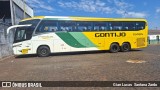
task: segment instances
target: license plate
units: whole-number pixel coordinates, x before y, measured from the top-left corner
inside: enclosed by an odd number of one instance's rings
[[[25,54],[29,53],[28,52],[28,49],[22,49],[22,53]]]

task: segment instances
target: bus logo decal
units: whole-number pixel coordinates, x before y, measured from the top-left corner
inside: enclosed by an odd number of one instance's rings
[[[119,33],[95,33],[95,37],[125,37],[126,35],[126,33],[124,32],[120,32],[122,33],[117,34]]]

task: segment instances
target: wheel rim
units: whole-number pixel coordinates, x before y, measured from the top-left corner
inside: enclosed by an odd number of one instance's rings
[[[42,55],[46,55],[47,54],[47,50],[46,49],[42,49],[41,52]]]
[[[118,51],[118,49],[117,45],[115,45],[112,47],[113,51]]]
[[[129,49],[129,45],[125,44],[124,46],[123,44],[123,49],[126,51],[130,50]]]

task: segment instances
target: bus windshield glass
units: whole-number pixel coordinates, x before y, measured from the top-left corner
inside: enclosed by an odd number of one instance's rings
[[[20,22],[19,25],[32,24],[31,26],[27,27],[21,27],[17,28],[15,33],[14,42],[15,43],[27,40],[30,40],[32,36],[32,34],[37,25],[40,21],[41,20],[37,19],[35,20],[31,20]]]

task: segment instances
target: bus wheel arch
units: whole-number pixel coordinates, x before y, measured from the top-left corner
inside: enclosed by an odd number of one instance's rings
[[[46,57],[50,55],[51,51],[48,45],[40,45],[37,49],[37,55],[40,57]]]
[[[108,50],[112,53],[117,53],[120,49],[119,43],[118,42],[114,42],[110,44],[110,49]]]
[[[123,52],[127,52],[131,50],[131,44],[128,42],[123,42],[120,48],[121,51]]]

